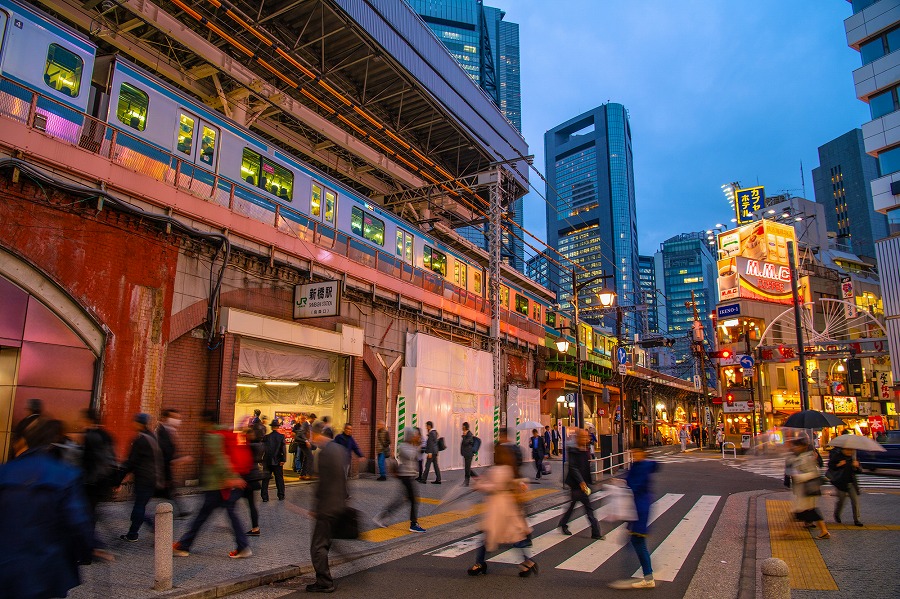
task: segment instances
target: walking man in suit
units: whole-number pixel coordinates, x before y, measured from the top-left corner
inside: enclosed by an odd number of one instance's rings
[[[310,545],[311,559],[316,575],[316,582],[306,586],[306,592],[333,592],[335,588],[328,561],[328,555],[333,539],[333,528],[338,518],[342,516],[346,510],[347,488],[345,472],[346,450],[324,435],[325,423],[318,420],[311,428],[311,440],[319,449],[318,463],[319,479],[314,498],[314,509],[315,523]]]
[[[542,474],[543,464],[543,460],[546,452],[546,448],[543,437],[538,433],[538,429],[532,429],[532,436],[529,442],[531,450],[531,454],[534,461],[536,472],[535,480],[540,480]]]
[[[278,500],[285,500],[285,487],[283,471],[283,466],[286,460],[285,436],[277,430],[281,424],[279,420],[275,419],[271,422],[271,431],[263,437],[264,449],[264,478],[261,490],[262,502],[269,502],[268,484],[274,475]]]
[[[423,475],[419,482],[423,484],[427,482],[429,471],[433,464],[436,478],[431,484],[441,484],[441,473],[439,468],[438,459],[439,450],[438,445],[438,432],[434,429],[432,421],[426,421],[427,438],[426,447],[426,463]]]

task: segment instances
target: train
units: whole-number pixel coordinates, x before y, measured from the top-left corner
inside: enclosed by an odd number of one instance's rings
[[[37,8],[12,0],[0,0],[0,90],[14,100],[4,111],[12,114],[28,110],[33,91],[39,94],[37,107],[46,132],[84,148],[99,147],[116,133],[117,161],[141,166],[141,171],[162,179],[177,166],[178,173],[211,187],[232,190],[236,198],[272,213],[279,205],[324,227],[329,227],[374,250],[385,252],[408,265],[427,271],[471,294],[486,297],[487,277],[483,267],[296,157],[118,55],[102,56],[92,40]],[[561,319],[546,300],[505,281],[501,287],[501,305],[544,327]],[[104,136],[90,144],[91,136]],[[92,131],[91,124],[104,123]]]

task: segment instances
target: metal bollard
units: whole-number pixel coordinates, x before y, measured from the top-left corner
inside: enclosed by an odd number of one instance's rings
[[[791,591],[788,566],[783,560],[776,558],[768,558],[763,561],[761,566],[762,576],[762,595],[763,599],[790,599],[791,595]]]
[[[173,541],[173,509],[171,503],[159,503],[156,508],[155,517],[155,539],[154,582],[153,589],[157,591],[163,591],[172,589],[173,569],[173,555],[172,551]]]

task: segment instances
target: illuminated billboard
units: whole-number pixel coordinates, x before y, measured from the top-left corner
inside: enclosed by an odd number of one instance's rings
[[[764,220],[718,234],[718,301],[723,302],[745,299],[787,304],[792,304],[791,284],[787,245],[788,241],[796,243],[795,231],[791,226]]]
[[[764,207],[765,197],[764,186],[753,187],[753,188],[741,189],[735,190],[735,208],[738,226],[753,221],[755,212],[760,210]]]

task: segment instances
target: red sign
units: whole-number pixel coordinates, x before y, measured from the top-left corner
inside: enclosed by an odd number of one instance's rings
[[[722,405],[723,401],[722,402],[722,397],[713,397],[712,400],[712,404],[715,405]]]
[[[747,404],[750,409],[751,407],[751,410],[754,406],[754,401],[752,400],[748,400]]]
[[[868,422],[870,431],[877,433],[883,433],[885,430],[885,428],[883,416],[880,415],[868,416]]]

